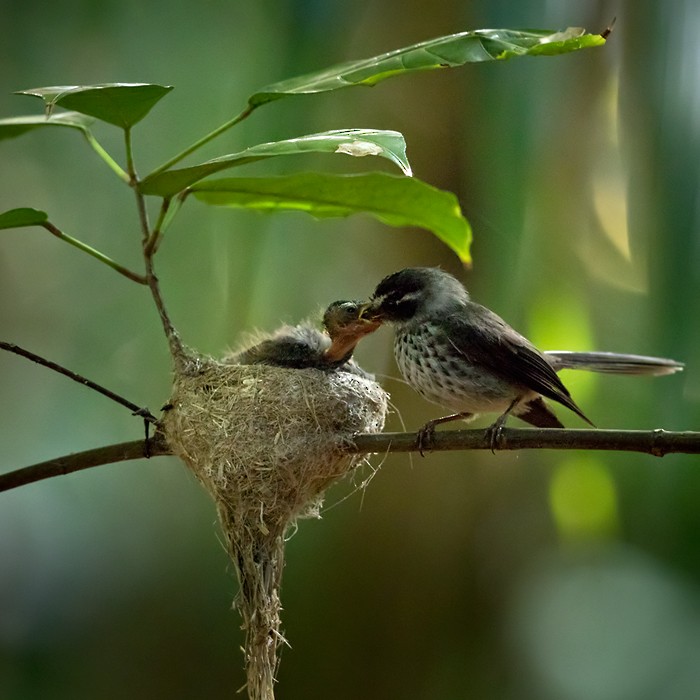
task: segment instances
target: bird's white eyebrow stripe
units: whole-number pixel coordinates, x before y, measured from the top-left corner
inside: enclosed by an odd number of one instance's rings
[[[423,294],[421,291],[412,292],[406,293],[398,297],[396,301],[410,301],[422,298]],[[386,299],[389,295],[385,295],[382,299]]]

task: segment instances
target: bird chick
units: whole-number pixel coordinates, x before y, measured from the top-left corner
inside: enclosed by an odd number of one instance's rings
[[[352,359],[354,348],[361,337],[379,326],[379,322],[359,320],[360,303],[349,301],[335,301],[327,308],[323,316],[324,333],[309,323],[302,323],[295,326],[284,325],[270,335],[251,346],[228,355],[226,361],[239,364],[263,364],[294,369],[304,369],[308,368],[345,371],[368,378],[373,377],[358,366]]]
[[[364,307],[359,301],[337,301],[330,304],[323,315],[323,324],[332,342],[324,354],[325,360],[331,363],[344,362],[351,358],[355,348],[360,339],[376,330],[381,325],[381,321],[361,317],[361,312]]]

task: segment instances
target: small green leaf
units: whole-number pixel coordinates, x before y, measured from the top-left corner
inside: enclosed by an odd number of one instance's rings
[[[47,213],[31,208],[18,208],[6,211],[0,214],[0,229],[4,229],[26,227],[40,225],[47,221],[48,217]]]
[[[255,209],[269,212],[285,210],[304,211],[318,218],[347,216],[357,213],[366,213],[391,226],[418,226],[431,231],[444,242],[466,263],[470,262],[469,250],[471,231],[468,223],[461,212],[457,198],[451,193],[437,189],[420,180],[377,172],[355,175],[337,175],[317,173],[305,173],[288,176],[259,178],[230,178],[201,182],[191,188],[195,196],[205,203],[221,206]]]
[[[260,144],[240,152],[220,157],[195,166],[169,171],[146,177],[139,185],[139,190],[145,194],[164,196],[171,196],[191,185],[218,171],[272,157],[314,152],[339,153],[360,157],[367,155],[381,156],[390,160],[399,166],[405,175],[411,176],[411,168],[406,156],[406,146],[404,138],[399,132],[367,129],[350,129],[324,132],[281,141]]]
[[[366,59],[343,63],[320,71],[282,81],[266,87],[251,96],[248,101],[252,108],[289,95],[320,93],[358,85],[372,86],[384,79],[416,71],[460,66],[466,63],[506,59],[518,56],[559,54],[602,45],[606,40],[600,35],[586,34],[584,29],[572,28],[559,33],[551,30],[478,30],[459,33],[426,41]]]
[[[18,137],[32,130],[49,126],[59,126],[76,128],[84,132],[88,132],[88,127],[94,120],[91,118],[76,112],[63,112],[63,113],[52,115],[48,117],[40,115],[23,116],[4,119],[0,120],[0,140]]]
[[[156,103],[170,91],[173,87],[153,84],[133,83],[112,83],[86,86],[54,86],[24,90],[17,93],[39,97],[44,100],[47,113],[51,114],[56,105],[88,115],[122,128],[129,128],[144,118]]]

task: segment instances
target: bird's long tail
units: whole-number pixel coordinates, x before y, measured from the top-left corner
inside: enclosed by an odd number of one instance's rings
[[[684,364],[670,359],[646,356],[605,352],[548,351],[544,353],[556,371],[563,369],[580,369],[604,373],[657,376],[675,373],[684,370]]]

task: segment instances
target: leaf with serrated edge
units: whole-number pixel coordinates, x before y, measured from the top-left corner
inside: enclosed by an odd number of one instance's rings
[[[324,132],[281,141],[260,144],[240,152],[220,157],[195,166],[160,173],[152,177],[147,177],[139,184],[139,190],[144,194],[164,196],[171,196],[200,180],[219,171],[272,157],[314,152],[339,153],[360,157],[371,155],[384,157],[396,164],[409,177],[412,173],[406,154],[406,146],[404,138],[401,133],[394,131],[366,129],[349,129]]]
[[[375,172],[355,175],[338,175],[319,173],[309,173],[263,178],[226,178],[201,182],[190,188],[197,199],[209,204],[228,207],[253,209],[269,212],[285,210],[306,212],[318,218],[347,216],[358,213],[368,214],[391,226],[417,226],[431,231],[454,251],[465,264],[470,261],[469,251],[471,231],[468,223],[462,214],[457,199],[452,193],[440,190],[417,179]]]

